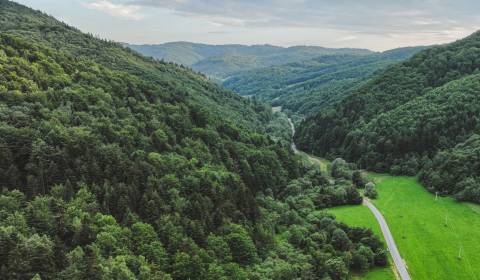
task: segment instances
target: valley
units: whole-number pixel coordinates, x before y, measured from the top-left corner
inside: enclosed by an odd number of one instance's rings
[[[384,245],[375,233],[363,228],[352,228],[321,210],[329,207],[362,203],[360,193],[349,179],[331,183],[319,169],[304,164],[291,150],[288,120],[271,111],[271,107],[254,99],[244,98],[214,83],[203,74],[194,72],[183,66],[147,58],[117,43],[84,33],[46,14],[7,0],[0,0],[0,279],[157,279],[161,280],[218,279],[315,279],[319,278],[345,279],[354,273],[386,266],[388,261]],[[343,167],[347,175],[351,171],[345,163]]]
[[[442,0],[434,10],[419,3],[378,3],[378,11],[350,0],[320,5],[320,1],[173,1],[107,0],[63,1],[0,0],[0,280],[197,280],[480,280],[480,95],[480,31],[472,31],[480,22],[476,14],[462,23],[461,15],[471,13],[473,2],[447,6]],[[385,15],[381,27],[371,19]]]

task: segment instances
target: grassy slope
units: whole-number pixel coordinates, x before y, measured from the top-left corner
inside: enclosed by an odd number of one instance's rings
[[[436,201],[435,196],[428,192],[412,177],[397,177],[382,175],[374,175],[374,179],[378,182],[379,199],[373,202],[385,217],[400,249],[402,256],[406,259],[412,278],[416,280],[425,279],[480,279],[480,257],[478,253],[480,249],[480,212],[478,206],[469,204],[455,202],[452,198],[439,197]],[[462,250],[462,259],[458,258],[459,250]]]
[[[480,206],[466,203],[459,203],[450,198],[440,197],[436,200],[434,195],[428,192],[412,177],[399,177],[375,174],[370,176],[377,182],[379,198],[373,202],[380,210],[387,221],[396,241],[402,256],[406,261],[413,280],[434,279],[480,279],[480,257],[479,253],[480,247]],[[379,229],[372,216],[364,206],[338,207],[331,210],[339,219],[349,225],[370,227],[378,234]],[[366,275],[363,279],[393,279],[377,270]],[[458,259],[459,250],[461,250],[462,258]],[[445,225],[447,215],[447,227]]]

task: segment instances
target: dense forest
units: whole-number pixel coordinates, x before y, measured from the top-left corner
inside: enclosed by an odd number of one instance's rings
[[[348,227],[323,211],[324,207],[361,203],[361,196],[352,181],[350,168],[340,164],[333,181],[313,167],[304,165],[282,141],[275,141],[265,133],[275,127],[276,116],[269,108],[254,100],[245,99],[210,82],[206,77],[179,66],[145,58],[118,44],[94,38],[41,13],[6,0],[0,1],[0,279],[337,279],[347,279],[355,272],[364,272],[375,266],[386,266],[387,260],[384,245],[370,230]]]
[[[384,69],[394,63],[407,59],[417,52],[423,49],[423,47],[393,49],[382,53],[369,53],[325,55],[308,60],[242,72],[233,75],[223,82],[223,85],[243,95],[254,96],[263,101],[270,103],[274,106],[280,106],[291,115],[308,116],[316,113],[323,108],[335,103],[352,93],[367,81],[369,76]]]
[[[480,33],[477,32],[466,38],[450,44],[429,48],[415,55],[411,59],[393,66],[376,76],[349,96],[306,120],[299,129],[296,140],[299,147],[319,155],[328,157],[341,156],[348,160],[356,162],[362,167],[377,171],[413,175],[420,171],[420,179],[431,190],[446,194],[452,194],[461,199],[480,202],[478,194],[480,190],[479,169],[472,162],[477,156],[476,138],[474,134],[478,133],[480,128],[478,119],[480,114],[479,98],[480,84]]]
[[[156,45],[136,45],[124,44],[128,47],[139,52],[143,55],[157,59],[180,64],[201,72],[216,80],[221,81],[232,75],[259,68],[313,59],[319,56],[328,55],[342,55],[367,54],[372,53],[368,50],[362,49],[335,49],[312,46],[296,46],[287,48],[269,45],[212,45],[184,42],[174,42]]]

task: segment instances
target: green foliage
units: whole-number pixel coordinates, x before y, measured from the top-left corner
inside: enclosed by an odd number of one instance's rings
[[[424,167],[420,174],[419,179],[430,191],[442,194],[447,194],[454,195],[458,200],[465,201],[470,201],[480,203],[479,167],[478,166],[480,159],[480,135],[474,134],[466,141],[452,148],[437,153],[433,160]]]
[[[229,226],[224,230],[228,233],[225,234],[225,239],[230,248],[230,252],[232,252],[233,260],[239,264],[248,265],[255,263],[257,256],[256,248],[250,236],[243,227],[232,225],[234,226]]]
[[[322,110],[316,115],[306,120],[297,131],[296,142],[299,148],[307,149],[318,155],[328,157],[341,156],[347,160],[355,162],[361,167],[380,172],[414,175],[423,170],[423,180],[429,189],[451,194],[457,194],[463,189],[467,189],[467,183],[454,187],[464,179],[455,176],[453,164],[445,169],[439,161],[444,150],[449,150],[448,154],[453,154],[453,147],[464,142],[479,130],[478,117],[480,110],[478,94],[480,87],[480,77],[478,73],[480,66],[480,33],[475,33],[465,39],[446,45],[429,48],[415,55],[411,59],[391,67],[384,72],[377,75],[349,96],[332,106]],[[475,194],[468,190],[467,194],[459,194],[459,198],[475,201]],[[472,169],[463,173],[473,178],[478,177],[478,172]],[[469,166],[460,161],[460,169],[469,170]],[[440,167],[444,173],[441,177],[453,179],[445,180],[440,179]],[[433,158],[438,158],[433,166]]]
[[[365,186],[365,190],[364,195],[372,199],[376,199],[378,196],[378,195],[375,184],[372,182],[368,182]]]
[[[352,173],[352,182],[357,188],[361,188],[365,187],[365,183],[363,179],[362,175],[360,171],[357,170]]]
[[[332,162],[331,169],[331,173],[332,177],[340,179],[341,178],[348,179],[352,177],[353,176],[349,167],[348,166],[347,162],[341,158],[337,158]]]
[[[422,49],[422,47],[396,49],[380,53],[359,53],[324,55],[307,60],[286,64],[236,73],[223,82],[223,85],[243,95],[254,96],[270,103],[274,106],[280,106],[286,111],[302,116],[309,116],[349,95],[366,81],[368,77],[374,73],[386,68],[393,63],[406,59]]]
[[[273,262],[294,265],[293,273],[299,277],[306,273],[308,280],[327,273],[343,275],[343,268],[351,269],[348,256],[368,233],[360,233],[321,214],[309,217],[310,213],[331,205],[358,203],[359,194],[351,184],[329,184],[322,174],[309,171],[281,141],[274,141],[264,133],[267,125],[275,120],[270,109],[257,101],[244,99],[209,82],[205,77],[178,66],[144,58],[115,43],[103,41],[82,33],[45,15],[8,1],[0,0],[0,224],[0,279],[7,279],[72,279],[251,279],[259,275],[259,279],[273,279],[280,271],[272,272],[262,262],[270,257]],[[351,247],[337,250],[331,246],[330,236],[337,227],[347,233]],[[277,241],[276,236],[288,234],[288,226],[299,225],[291,234],[291,241]],[[332,257],[341,260],[327,270],[321,270]],[[378,240],[369,245],[374,252],[383,245]]]
[[[321,55],[344,54],[367,54],[371,52],[363,49],[331,49],[319,47],[300,46],[285,48],[268,45],[255,45],[251,46],[239,45],[210,45],[185,42],[174,42],[158,45],[133,45],[127,44],[126,46],[146,56],[191,67],[193,70],[201,72],[220,80],[224,79],[239,72],[247,71],[253,69],[299,61],[307,60]]]

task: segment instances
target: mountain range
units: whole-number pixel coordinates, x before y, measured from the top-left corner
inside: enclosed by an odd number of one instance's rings
[[[323,55],[344,54],[368,54],[372,52],[365,49],[335,49],[312,46],[296,46],[287,48],[283,47],[268,45],[214,45],[200,44],[188,42],[172,42],[170,43],[151,45],[141,45],[123,44],[126,46],[146,56],[165,61],[184,65],[218,80],[222,80],[236,73],[253,69],[307,60]]]

